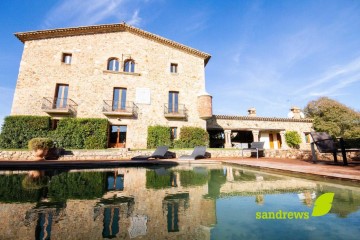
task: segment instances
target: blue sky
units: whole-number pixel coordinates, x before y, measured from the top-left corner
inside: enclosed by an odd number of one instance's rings
[[[310,100],[314,100],[321,96],[331,97],[351,107],[356,110],[360,110],[360,0],[326,0],[322,1],[310,0],[272,0],[262,1],[250,0],[224,1],[200,0],[196,1],[134,0],[67,0],[59,1],[55,0],[41,1],[5,0],[0,2],[0,119],[9,114],[23,48],[23,44],[14,37],[13,33],[26,31],[107,23],[115,23],[124,21],[132,25],[211,54],[212,57],[206,68],[206,89],[213,97],[213,112],[217,114],[246,115],[249,107],[256,107],[258,116],[286,117],[291,106],[295,105],[303,108]]]

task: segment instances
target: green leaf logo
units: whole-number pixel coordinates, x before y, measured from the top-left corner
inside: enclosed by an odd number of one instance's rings
[[[312,215],[316,217],[326,215],[331,209],[334,196],[334,193],[326,193],[321,195],[316,199],[313,210]]]

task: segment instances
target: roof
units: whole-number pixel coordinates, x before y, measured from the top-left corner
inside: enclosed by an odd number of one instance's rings
[[[253,116],[255,117],[245,116],[240,116],[222,115],[212,115],[217,119],[238,120],[243,120],[262,121],[269,121],[288,122],[303,122],[312,123],[313,121],[313,119],[298,119],[286,118],[268,117],[261,117]]]
[[[117,24],[108,24],[100,25],[84,26],[68,28],[62,28],[46,30],[23,32],[18,32],[14,34],[20,41],[24,43],[27,41],[54,38],[74,36],[106,33],[119,32],[129,32],[156,42],[161,43],[168,46],[191,54],[199,57],[204,58],[205,66],[211,57],[211,55],[193,48],[184,45],[149,32],[143,30],[129,25],[124,22]]]

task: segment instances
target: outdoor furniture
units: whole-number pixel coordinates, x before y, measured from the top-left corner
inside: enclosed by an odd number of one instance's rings
[[[263,152],[264,150],[264,142],[252,142],[250,148],[244,148],[240,149],[242,150],[242,158],[243,156],[243,152],[245,151],[256,152],[256,156],[258,160],[259,152]]]
[[[313,160],[314,164],[315,162],[316,164],[317,158],[315,151],[315,146],[313,145],[316,145],[319,152],[322,153],[332,153],[334,158],[334,162],[337,163],[337,155],[340,151],[342,153],[343,163],[343,165],[348,165],[347,159],[346,152],[359,152],[360,150],[360,149],[354,148],[349,149],[345,149],[344,141],[343,138],[335,138],[339,141],[334,141],[334,140],[328,133],[324,132],[311,132],[310,135],[312,136],[313,140],[311,144],[311,148]]]
[[[205,157],[206,151],[206,146],[196,146],[194,149],[194,150],[191,155],[184,155],[179,157],[179,159],[184,160],[193,160],[201,158],[205,158],[206,156]]]
[[[136,156],[130,159],[133,160],[147,160],[151,158],[157,159],[158,158],[162,159],[166,158],[166,154],[168,150],[168,146],[159,146],[152,155],[144,155]]]

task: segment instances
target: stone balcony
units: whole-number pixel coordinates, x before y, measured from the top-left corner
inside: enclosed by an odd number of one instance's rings
[[[75,113],[77,105],[72,99],[68,98],[58,98],[44,97],[42,103],[41,109],[50,115],[56,114],[57,115],[70,115]]]
[[[170,107],[169,106],[168,104],[164,104],[164,115],[166,118],[170,118],[185,119],[187,118],[187,110],[184,104],[175,105]]]
[[[103,111],[102,109],[103,114],[107,116],[120,117],[132,117],[137,115],[137,112],[138,108],[136,104],[132,102],[128,101],[129,102],[115,102],[112,100],[104,100],[103,103]]]

